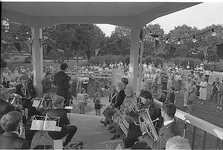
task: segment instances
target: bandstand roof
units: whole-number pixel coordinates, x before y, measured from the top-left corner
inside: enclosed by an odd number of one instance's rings
[[[53,25],[63,23],[73,23],[77,24],[81,23],[86,24],[111,24],[120,26],[133,27],[140,27],[146,24],[159,17],[181,10],[190,7],[194,5],[199,4],[198,2],[2,2],[2,17],[5,17],[32,27],[41,27]]]

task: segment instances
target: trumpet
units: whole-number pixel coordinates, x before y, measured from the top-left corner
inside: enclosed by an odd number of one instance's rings
[[[159,137],[153,124],[153,122],[157,121],[158,120],[160,119],[158,118],[152,121],[152,120],[150,116],[149,111],[150,110],[146,109],[145,110],[141,112],[139,118],[138,117],[139,124],[143,125],[146,129],[146,131],[151,138],[155,141],[156,141],[160,138]]]

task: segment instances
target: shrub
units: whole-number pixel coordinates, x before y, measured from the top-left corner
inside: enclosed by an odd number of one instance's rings
[[[151,56],[148,56],[143,59],[143,64],[145,61],[147,65],[150,63],[155,62],[155,58]]]
[[[209,70],[214,71],[223,72],[223,66],[219,61],[218,63],[206,64],[204,64],[204,68],[205,70]]]
[[[176,57],[174,60],[175,65],[179,65],[185,68],[187,67],[189,61],[189,64],[190,68],[195,68],[196,66],[201,64],[201,61],[198,59],[190,58],[186,58]],[[182,60],[183,58],[183,62]]]
[[[163,64],[164,60],[160,57],[156,57],[155,60],[155,64],[154,62],[155,67],[159,66],[159,65],[163,66]]]
[[[95,64],[100,65],[98,64],[103,64],[104,61],[106,64],[115,63],[116,62],[117,63],[121,61],[123,62],[124,60],[122,56],[120,55],[105,55],[103,56],[99,56],[93,57],[90,59],[90,63],[94,65]]]
[[[29,57],[26,57],[24,63],[31,63],[31,56],[27,56]]]
[[[6,67],[7,63],[6,61],[1,58],[1,66],[0,67],[2,68]]]

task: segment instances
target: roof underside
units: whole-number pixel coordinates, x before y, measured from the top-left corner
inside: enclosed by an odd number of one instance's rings
[[[2,16],[31,26],[45,26],[62,23],[100,23],[134,27],[134,26],[138,27],[142,26],[147,23],[148,23],[157,18],[192,6],[199,3],[173,2],[111,2],[2,2]]]

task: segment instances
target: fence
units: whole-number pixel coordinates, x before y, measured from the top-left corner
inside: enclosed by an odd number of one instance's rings
[[[223,129],[217,126],[189,114],[177,109],[175,116],[179,122],[179,118],[182,122],[183,121],[184,126],[183,131],[183,135],[185,138],[186,134],[186,130],[189,126],[188,125],[192,126],[193,130],[192,133],[192,137],[191,141],[192,141],[191,145],[192,149],[194,149],[195,143],[196,132],[198,128],[202,130],[204,134],[203,133],[203,138],[202,149],[206,149],[207,132],[208,133],[212,135],[212,136],[216,137],[216,144],[215,148],[218,150],[222,149],[222,145],[223,146],[221,143],[223,143]],[[156,105],[160,108],[161,108],[162,103],[156,100],[155,101]],[[214,149],[213,147],[212,149]]]
[[[89,78],[89,77],[101,79],[111,79],[112,77],[112,71],[108,70],[109,71],[90,71],[74,72],[66,72],[69,77],[70,75],[71,79],[78,78]]]

